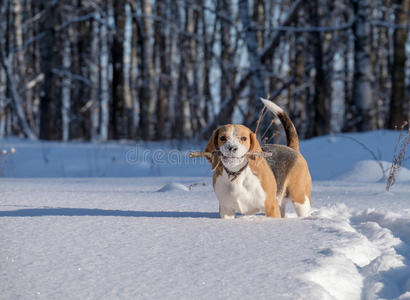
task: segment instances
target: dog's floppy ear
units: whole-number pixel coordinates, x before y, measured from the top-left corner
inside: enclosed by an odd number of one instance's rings
[[[248,158],[248,160],[250,167],[254,173],[255,174],[259,173],[258,172],[258,165],[263,161],[263,157],[259,156],[255,156],[249,155]],[[250,137],[250,145],[249,152],[262,152],[262,149],[258,141],[255,133],[251,132]]]
[[[205,152],[213,152],[218,150],[218,146],[217,145],[219,133],[219,129],[215,129],[213,133],[209,140],[207,145],[205,149]],[[211,158],[207,158],[207,159],[211,164],[211,169],[213,170],[217,169],[216,168],[219,164],[220,160],[219,156],[215,155],[214,154]]]
[[[260,145],[258,141],[255,133],[251,132],[250,137],[250,145],[249,152],[262,152],[261,146]]]

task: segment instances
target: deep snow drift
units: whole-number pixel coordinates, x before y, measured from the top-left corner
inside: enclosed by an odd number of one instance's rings
[[[22,177],[37,176],[48,177],[81,176],[82,178],[6,178],[0,179],[0,299],[224,299],[229,298],[254,299],[410,299],[410,182],[408,161],[390,192],[386,192],[379,165],[357,143],[342,137],[324,137],[303,142],[301,148],[309,163],[314,180],[312,193],[313,215],[308,218],[298,220],[290,207],[286,219],[275,220],[260,216],[239,216],[234,220],[218,219],[218,204],[212,189],[210,167],[203,162],[184,160],[184,152],[179,152],[170,146],[163,152],[153,152],[165,144],[147,145],[137,153],[132,145],[117,145],[36,143],[17,140],[0,142],[7,149],[15,147],[18,154],[10,155],[6,165],[1,166],[4,175]],[[381,160],[390,161],[397,133],[383,131],[353,136],[381,155]],[[135,178],[84,178],[90,176],[139,176]],[[183,146],[184,151],[201,148],[194,145]],[[169,177],[152,177],[163,173]]]

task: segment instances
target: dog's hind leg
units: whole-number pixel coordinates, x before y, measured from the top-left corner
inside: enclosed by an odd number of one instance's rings
[[[298,217],[307,217],[311,215],[311,204],[310,197],[307,195],[303,193],[299,193],[296,195],[291,195],[291,198],[293,206]]]
[[[284,218],[286,217],[286,207],[288,200],[288,198],[281,196],[283,197],[279,198],[279,206],[281,217]]]

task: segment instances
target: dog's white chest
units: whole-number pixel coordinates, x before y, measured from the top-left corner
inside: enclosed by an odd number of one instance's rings
[[[215,192],[220,203],[220,210],[222,210],[221,214],[232,216],[236,212],[244,214],[253,214],[265,211],[265,202],[266,194],[261,185],[259,178],[253,174],[249,166],[247,166],[245,170],[233,181],[229,177],[225,171],[225,169],[221,175],[217,177],[214,186]]]

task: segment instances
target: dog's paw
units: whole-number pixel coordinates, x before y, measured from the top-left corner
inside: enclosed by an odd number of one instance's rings
[[[221,213],[220,217],[223,219],[235,219],[235,215],[234,214],[232,215],[228,214],[224,214],[222,215]]]

